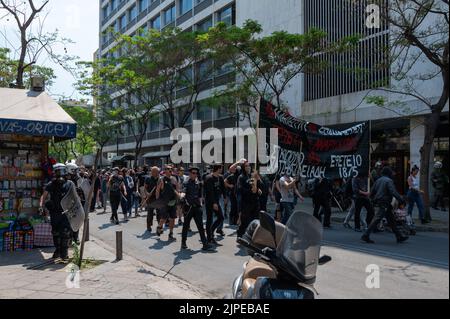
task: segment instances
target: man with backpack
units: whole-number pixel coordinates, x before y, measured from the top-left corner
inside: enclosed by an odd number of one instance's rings
[[[108,185],[109,191],[109,195],[111,206],[112,211],[111,222],[119,226],[119,221],[117,212],[123,196],[126,196],[127,194],[125,187],[124,181],[123,177],[119,175],[119,168],[113,168],[113,173],[109,180]]]

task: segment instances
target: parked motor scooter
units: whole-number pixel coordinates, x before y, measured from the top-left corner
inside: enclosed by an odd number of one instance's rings
[[[314,299],[317,293],[314,287],[316,276],[317,267],[330,261],[332,257],[326,256],[319,258],[323,231],[323,227],[318,220],[311,215],[303,212],[294,212],[285,226],[277,222],[268,213],[260,212],[260,219],[251,223],[246,232],[237,242],[247,248],[249,255],[253,257],[244,265],[243,273],[234,281],[232,295],[232,299]]]

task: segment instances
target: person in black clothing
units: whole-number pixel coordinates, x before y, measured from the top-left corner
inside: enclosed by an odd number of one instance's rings
[[[86,199],[83,191],[80,187],[76,186],[78,185],[79,175],[79,169],[77,165],[75,164],[70,163],[66,165],[66,166],[68,174],[68,178],[73,182],[76,188],[77,193],[80,199],[80,200],[84,210],[85,207]],[[78,245],[80,244],[79,237],[79,231],[75,232],[73,232],[73,241]]]
[[[151,176],[146,177],[144,185],[145,189],[146,199],[145,198],[147,209],[147,231],[152,233],[153,221],[154,221],[155,209],[149,206],[150,203],[156,200],[156,190],[159,180],[159,176],[160,172],[158,167],[153,167],[151,170]],[[158,225],[160,220],[159,215],[157,211],[157,217]]]
[[[100,179],[96,172],[91,170],[89,179],[92,180],[91,176],[95,175],[94,187],[94,191],[93,196],[90,207],[90,212],[95,212],[95,205],[97,200],[97,196],[100,188],[101,186]]]
[[[119,168],[114,168],[113,173],[108,183],[110,203],[111,203],[112,215],[110,220],[117,225],[119,225],[119,221],[117,212],[123,196],[124,194],[126,197],[126,191],[123,177],[119,173]]]
[[[136,173],[137,181],[137,188],[141,197],[141,201],[140,206],[141,209],[145,207],[144,203],[146,194],[145,189],[145,184],[146,180],[149,176],[148,175],[148,168],[146,165],[142,168],[138,168],[138,172]]]
[[[261,191],[261,195],[259,196],[259,200],[260,208],[259,206],[260,211],[268,212],[267,211],[267,204],[270,193],[270,189],[269,188],[270,182],[267,178],[266,176],[262,176],[257,172],[255,172],[255,177],[258,183],[258,187]]]
[[[369,197],[371,192],[368,192],[368,175],[360,171],[357,177],[353,178],[352,182],[353,198],[355,202],[355,231],[361,232],[360,225],[360,216],[362,207],[366,207],[365,208],[367,212],[366,221],[367,225],[370,224],[374,216],[374,210],[371,202]]]
[[[241,172],[237,168],[240,163],[235,163],[229,167],[228,173],[225,177],[224,182],[230,202],[229,224],[234,226],[237,225],[239,216],[238,206],[237,191],[237,181]]]
[[[323,224],[325,228],[331,228],[331,209],[330,205],[331,193],[332,189],[331,182],[326,178],[316,178],[313,193],[314,216],[322,223],[321,213],[320,215],[321,208],[324,215],[324,219]]]
[[[220,203],[221,196],[225,196],[225,189],[224,180],[221,175],[222,171],[222,165],[213,165],[212,173],[205,178],[204,187],[205,202],[207,217],[206,228],[208,243],[219,245],[214,238],[214,233],[219,226],[223,223],[224,217]],[[214,215],[216,219],[213,224]]]
[[[183,227],[182,232],[182,244],[181,249],[188,249],[186,242],[188,233],[190,226],[191,220],[194,219],[203,245],[203,250],[210,250],[207,239],[205,235],[205,231],[203,225],[202,197],[202,185],[198,178],[199,174],[199,169],[195,167],[189,169],[189,178],[183,185],[183,190],[185,197],[184,214],[185,214]]]
[[[70,189],[70,185],[71,181],[65,178],[67,171],[65,164],[56,164],[54,167],[55,178],[45,186],[45,190],[40,200],[40,210],[43,211],[44,203],[50,215],[54,245],[56,249],[52,257],[53,259],[60,258],[64,260],[68,260],[68,251],[69,243],[72,238],[72,230],[67,215],[63,214],[63,209],[61,205],[61,202]],[[50,200],[46,201],[49,194],[50,196]]]
[[[169,241],[174,241],[176,240],[173,235],[174,224],[177,216],[176,212],[176,208],[177,198],[179,198],[179,194],[176,190],[176,180],[172,177],[173,167],[168,164],[165,169],[165,175],[159,180],[158,185],[156,191],[156,199],[162,199],[165,203],[164,207],[160,211],[160,217],[161,217],[157,231],[157,235],[160,236],[163,234],[163,227],[167,220],[169,220],[169,226],[170,232],[168,237]]]
[[[259,217],[260,205],[259,197],[261,196],[262,192],[260,188],[260,183],[258,183],[256,176],[256,172],[252,177],[250,163],[246,162],[243,166],[242,173],[238,180],[239,188],[241,196],[241,209],[240,224],[237,233],[238,238],[242,237],[250,223]]]
[[[397,243],[403,242],[409,238],[401,235],[396,225],[395,218],[393,213],[392,202],[393,198],[396,198],[400,204],[405,205],[405,201],[395,188],[392,178],[392,170],[386,166],[381,170],[381,176],[376,181],[371,192],[371,197],[376,205],[379,207],[377,212],[374,218],[361,238],[362,241],[369,243],[375,243],[370,238],[370,234],[375,230],[382,219],[386,218],[391,228],[397,239]]]

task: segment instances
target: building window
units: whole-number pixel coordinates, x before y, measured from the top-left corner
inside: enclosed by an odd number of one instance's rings
[[[221,76],[230,73],[234,71],[234,68],[232,63],[226,63],[221,66],[217,68],[216,75],[219,76]]]
[[[148,5],[148,0],[139,0],[139,12],[142,12],[147,9]]]
[[[117,5],[116,0],[111,0],[111,11],[115,10],[117,7]]]
[[[209,106],[205,104],[199,104],[196,111],[196,120],[205,121],[212,121],[212,108]]]
[[[192,0],[180,0],[180,15],[182,15],[191,10],[192,10]]]
[[[213,67],[212,63],[214,63],[210,60],[205,61],[201,62],[197,65],[198,79],[200,82],[204,82],[212,79],[213,75]]]
[[[178,113],[177,118],[178,116],[178,121],[179,125],[181,125],[184,117],[186,116],[189,110],[188,107],[182,107],[178,109]],[[193,118],[192,113],[191,111],[188,117],[183,125],[191,125],[193,121]]]
[[[164,21],[165,25],[172,23],[175,19],[175,4],[164,11]]]
[[[109,5],[108,5],[104,7],[103,10],[103,19],[106,19],[109,15]]]
[[[305,33],[312,28],[319,28],[327,33],[326,42],[333,42],[350,35],[358,34],[362,37],[356,49],[349,52],[321,54],[317,55],[319,62],[327,64],[327,68],[317,73],[305,72],[304,89],[304,102],[362,91],[381,85],[389,85],[390,75],[388,60],[385,48],[389,46],[388,25],[383,21],[379,29],[371,29],[364,27],[367,16],[363,10],[357,10],[364,4],[342,0],[328,1],[304,0],[305,21],[304,25]],[[350,70],[360,70],[354,73]],[[385,7],[388,8],[386,1]]]
[[[233,7],[227,7],[229,8],[222,9],[222,10],[218,12],[218,22],[222,22],[229,26],[233,25],[234,24],[233,11]]]
[[[207,32],[213,25],[213,23],[212,16],[198,23],[196,27],[197,31],[202,32]]]
[[[120,17],[119,20],[119,24],[120,30],[126,29],[125,28],[127,25],[127,17],[128,16],[124,15]]]
[[[138,14],[136,5],[133,5],[131,9],[129,11],[129,20],[130,22],[137,18],[137,16]]]
[[[149,131],[152,132],[159,131],[160,127],[160,117],[159,113],[157,114],[155,114],[150,118],[149,123]]]
[[[158,16],[152,20],[151,23],[151,28],[156,30],[160,30],[161,28],[161,20],[160,16]]]

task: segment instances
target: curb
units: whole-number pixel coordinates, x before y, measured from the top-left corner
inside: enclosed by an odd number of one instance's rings
[[[449,233],[449,229],[448,226],[436,226],[416,225],[415,227],[416,231],[421,232],[436,232]],[[342,224],[344,222],[345,218],[343,217],[331,217],[331,220],[334,222]]]

